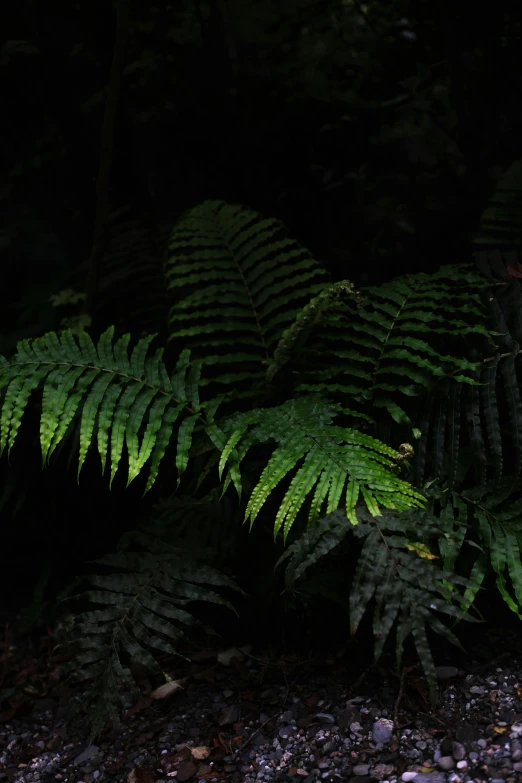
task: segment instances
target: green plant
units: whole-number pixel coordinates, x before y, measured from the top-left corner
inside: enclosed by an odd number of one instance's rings
[[[503,486],[503,414],[498,395],[506,393],[513,452],[520,458],[521,404],[516,377],[516,350],[508,327],[519,282],[493,283],[468,264],[443,267],[436,275],[411,275],[357,292],[349,281],[330,283],[315,261],[284,234],[282,227],[242,207],[209,201],[186,214],[174,231],[164,267],[173,300],[169,318],[171,340],[183,346],[173,369],[164,363],[162,348],[151,351],[152,336],[141,337],[130,352],[130,335],[116,336],[110,327],[95,341],[84,331],[76,337],[70,330],[20,342],[13,358],[0,360],[0,451],[12,451],[31,392],[42,388],[41,437],[43,464],[73,430],[79,442],[78,474],[94,441],[111,484],[127,447],[128,484],[148,468],[145,492],[152,486],[164,461],[175,462],[179,483],[187,471],[195,504],[226,493],[232,483],[239,499],[247,497],[243,520],[252,526],[276,492],[285,491],[272,523],[275,538],[292,536],[286,580],[289,589],[349,534],[362,546],[350,593],[352,634],[373,598],[376,655],[396,624],[398,664],[405,637],[411,632],[434,696],[434,671],[425,625],[459,643],[434,612],[466,621],[486,570],[493,566],[502,595],[517,613],[522,595],[519,514],[488,513],[517,490],[516,474]],[[229,600],[206,586],[237,590],[239,585],[213,568],[165,539],[178,531],[173,513],[159,532],[152,525],[134,538],[142,551],[129,551],[127,538],[116,554],[98,561],[112,572],[91,577],[95,590],[85,593],[93,607],[76,617],[75,640],[82,679],[94,680],[89,694],[99,700],[92,731],[97,732],[108,714],[116,721],[120,683],[133,688],[127,656],[157,670],[154,652],[175,653],[170,641],[196,620],[185,607],[192,601],[214,601],[230,608]],[[484,481],[492,467],[487,510],[463,492]],[[464,545],[479,552],[478,559],[464,559],[469,571],[454,573]],[[374,435],[384,428],[400,447],[395,448]],[[411,459],[415,484],[400,477]],[[515,600],[508,593],[506,570],[515,588]],[[470,470],[480,474],[475,484],[468,476]],[[470,514],[464,523],[463,502]],[[468,424],[467,440],[460,422]]]

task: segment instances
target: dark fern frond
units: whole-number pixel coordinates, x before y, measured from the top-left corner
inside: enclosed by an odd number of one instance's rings
[[[434,666],[426,635],[426,624],[458,646],[460,641],[432,612],[438,612],[459,620],[478,622],[464,610],[451,604],[453,594],[446,586],[449,579],[453,592],[458,584],[469,590],[477,587],[476,582],[439,568],[435,563],[438,557],[432,554],[425,541],[444,536],[445,531],[440,522],[429,510],[411,511],[400,515],[387,513],[376,520],[362,505],[357,510],[362,522],[353,528],[340,508],[322,519],[289,547],[278,563],[291,558],[284,577],[287,587],[292,588],[308,569],[337,547],[350,531],[357,539],[364,539],[351,586],[349,599],[351,634],[355,635],[364,615],[373,601],[373,624],[375,661],[379,660],[392,628],[396,625],[397,641],[397,665],[400,666],[404,642],[411,632],[434,699],[436,679]],[[455,545],[449,540],[448,550]]]
[[[195,558],[209,559],[220,568],[227,553],[233,553],[237,539],[236,535],[242,519],[240,510],[229,495],[219,499],[220,488],[216,487],[206,498],[197,499],[191,496],[172,496],[162,500],[155,505],[150,517],[136,528],[125,533],[119,541],[119,551],[135,548],[137,544],[148,552],[164,553],[172,547],[177,551],[181,547]]]
[[[201,626],[200,622],[187,608],[192,601],[210,602],[235,611],[233,605],[221,595],[207,586],[226,588],[242,592],[233,581],[213,568],[189,559],[186,552],[169,545],[163,552],[139,552],[123,551],[100,558],[97,563],[110,568],[113,572],[107,575],[89,575],[88,580],[94,589],[74,597],[87,599],[94,608],[76,616],[70,643],[75,656],[65,668],[70,683],[87,683],[83,698],[83,707],[92,708],[88,715],[91,731],[91,741],[98,735],[109,717],[116,726],[120,725],[119,713],[123,706],[122,685],[139,697],[140,693],[125,659],[133,664],[140,663],[149,671],[168,680],[157,660],[157,655],[180,656],[173,645],[174,640],[187,639],[183,627]]]
[[[315,565],[332,551],[338,547],[351,530],[352,526],[347,519],[346,514],[339,509],[319,519],[292,543],[278,560],[275,567],[279,567],[285,560],[289,560],[285,573],[285,583],[288,588],[292,588],[297,580],[303,577],[307,570]]]
[[[482,582],[491,567],[496,577],[497,586],[507,606],[522,620],[522,499],[513,500],[513,494],[522,490],[522,481],[506,477],[502,481],[492,480],[485,486],[477,487],[458,493],[454,492],[447,500],[449,517],[454,516],[456,508],[469,525],[472,525],[477,537],[478,554],[472,566],[476,585]],[[514,596],[510,592],[506,579],[510,578]],[[466,597],[467,602],[473,598],[473,593]],[[448,566],[453,563],[448,559]]]
[[[107,230],[107,242],[96,304],[97,308],[96,318],[103,324],[111,323],[139,335],[160,331],[164,333],[167,325],[168,303],[163,266],[163,238],[167,239],[169,233],[162,227],[116,214],[112,215]]]
[[[324,313],[323,320],[294,369],[294,387],[297,392],[320,392],[337,399],[347,396],[370,414],[385,410],[396,423],[411,426],[412,422],[407,409],[412,398],[420,398],[447,376],[457,383],[475,384],[472,374],[478,365],[466,359],[458,342],[465,338],[476,341],[481,348],[493,343],[492,333],[485,326],[487,312],[480,293],[491,284],[469,265],[443,267],[436,275],[419,274],[405,276],[377,287],[364,287],[360,293],[362,299],[344,297],[333,302]]]
[[[512,251],[522,254],[522,159],[514,162],[499,180],[486,208],[481,217],[478,231],[474,243],[477,250],[484,250],[493,249],[503,251]]]
[[[451,487],[462,462],[459,454],[472,451],[476,480],[483,484],[493,477],[498,481],[504,474],[506,464],[511,475],[518,476],[522,462],[522,400],[520,392],[520,344],[512,332],[519,333],[519,318],[517,311],[522,299],[519,280],[512,279],[507,287],[498,281],[482,292],[485,308],[484,319],[494,342],[481,350],[472,343],[465,347],[468,356],[475,364],[475,369],[469,371],[476,385],[455,383],[454,379],[446,378],[423,399],[427,407],[413,420],[423,435],[417,449],[416,481],[421,484],[425,475],[426,439],[431,439],[432,447],[431,476],[445,479]],[[467,445],[463,440],[467,433]],[[467,426],[462,426],[464,418]]]
[[[516,336],[512,335],[507,322],[511,313],[516,312],[522,301],[519,280],[513,280],[507,298],[501,297],[499,302],[496,297],[489,297],[488,302],[493,323],[495,323],[498,334],[497,341],[498,349],[490,364],[491,369],[487,384],[483,388],[488,413],[486,421],[491,425],[488,431],[490,448],[496,459],[497,477],[502,474],[502,452],[499,434],[499,419],[494,398],[496,390],[497,369],[500,369],[499,385],[503,386],[503,393],[507,406],[511,435],[511,442],[515,450],[515,464],[512,475],[519,476],[522,460],[522,401],[520,393],[520,385],[517,375],[517,367],[520,363],[517,359],[520,352],[518,339],[520,335],[515,323]],[[521,312],[517,312],[518,320]],[[506,320],[504,313],[508,316]]]
[[[328,280],[328,275],[306,250],[288,236],[282,224],[276,220],[263,218],[260,214],[245,207],[220,201],[207,201],[189,212],[173,230],[165,267],[169,293],[173,299],[169,320],[170,340],[179,340],[204,362],[206,369],[202,383],[210,384],[219,391],[236,391],[236,397],[252,396],[254,387],[263,383],[266,366],[283,332],[293,321],[300,308],[310,297],[322,291]],[[237,385],[248,382],[248,389],[238,392]]]
[[[125,439],[129,460],[128,484],[136,478],[150,458],[150,470],[145,492],[149,490],[157,476],[159,466],[173,433],[175,424],[179,422],[178,431],[176,465],[180,477],[186,468],[194,427],[199,417],[200,403],[198,393],[199,363],[191,365],[189,351],[183,351],[173,373],[169,375],[161,359],[162,349],[149,356],[149,345],[154,336],[141,338],[128,356],[129,335],[123,335],[113,344],[113,326],[101,335],[97,347],[85,332],[80,333],[77,341],[69,329],[59,335],[49,333],[43,337],[19,342],[17,353],[11,361],[0,357],[0,388],[4,395],[0,423],[0,455],[7,448],[9,454],[15,441],[31,391],[43,385],[40,436],[44,466],[65,436],[74,417],[81,414],[80,433],[79,474],[95,432],[103,470],[109,455],[111,484],[120,462]]]

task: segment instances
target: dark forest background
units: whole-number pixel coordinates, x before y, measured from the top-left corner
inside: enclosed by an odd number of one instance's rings
[[[239,202],[283,221],[291,234],[321,261],[336,281],[347,277],[357,284],[378,284],[404,273],[436,271],[440,265],[471,260],[479,219],[501,174],[522,154],[522,14],[519,3],[483,4],[416,1],[300,0],[179,0],[175,2],[50,2],[19,0],[5,12],[0,53],[0,77],[4,108],[0,122],[0,244],[2,260],[2,307],[0,311],[0,352],[8,357],[20,339],[60,328],[81,315],[86,293],[90,298],[93,336],[112,323],[137,337],[153,331],[163,337],[167,303],[161,275],[161,260],[169,230],[188,209],[209,198]],[[29,602],[38,584],[48,600],[80,571],[82,561],[112,550],[122,532],[143,519],[155,500],[172,492],[173,477],[167,472],[143,501],[140,488],[117,478],[110,492],[96,456],[90,456],[77,486],[75,447],[63,447],[42,472],[36,409],[29,411],[9,464],[4,454],[0,468],[1,574],[7,615]],[[101,214],[104,239],[96,286],[89,291],[89,269]],[[115,110],[114,133],[107,132],[107,99]],[[102,164],[109,152],[110,179]],[[256,542],[258,557],[268,542]]]

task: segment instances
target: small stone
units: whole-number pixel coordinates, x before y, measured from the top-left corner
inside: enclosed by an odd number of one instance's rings
[[[445,771],[451,770],[455,768],[455,759],[451,756],[442,756],[438,762],[438,766]]]
[[[317,713],[315,717],[316,719],[320,719],[326,723],[332,724],[335,723],[335,717],[332,715],[328,713]]]
[[[466,749],[461,743],[457,742],[453,742],[452,747],[452,755],[455,760],[459,761],[464,759],[466,755]]]
[[[322,751],[324,755],[328,755],[333,752],[337,751],[337,743],[331,740],[327,742],[326,742],[322,749]]]
[[[385,744],[389,743],[392,737],[394,725],[393,721],[383,718],[381,718],[374,723],[372,730],[373,742]]]
[[[296,728],[297,727],[289,726],[284,726],[279,729],[278,733],[281,738],[285,739],[295,734]]]
[[[364,776],[368,775],[370,766],[369,764],[357,764],[357,765],[353,767],[353,774],[357,776]]]
[[[407,771],[402,774],[401,779],[404,783],[408,783],[413,780],[419,775],[416,771]]]

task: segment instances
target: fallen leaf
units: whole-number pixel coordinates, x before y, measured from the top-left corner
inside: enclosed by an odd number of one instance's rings
[[[175,681],[173,680],[168,682],[167,682],[157,688],[150,693],[151,698],[158,700],[166,698],[179,689],[183,689],[183,685],[181,685],[182,680]]]
[[[210,748],[207,746],[197,746],[190,749],[193,757],[199,760],[207,759],[211,752]]]

